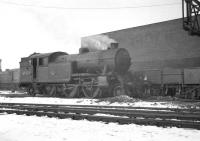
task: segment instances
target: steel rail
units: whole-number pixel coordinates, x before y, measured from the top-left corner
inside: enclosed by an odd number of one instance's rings
[[[133,110],[135,109],[140,110],[138,109],[147,110],[153,110],[168,111],[177,112],[194,113],[198,113],[196,114],[200,113],[200,109],[193,108],[191,109],[181,108],[183,109],[179,108],[169,108],[147,107],[139,107],[123,106],[113,106],[97,105],[78,105],[62,104],[42,104],[26,103],[0,103],[1,106],[4,105],[14,106],[19,105],[19,106],[21,105],[34,106],[51,107],[60,107],[58,108],[65,107],[77,107],[94,108],[100,108],[117,109],[122,109]]]
[[[59,113],[57,112],[72,113],[91,114],[99,114],[97,113],[104,114],[109,114],[119,116],[126,116],[131,118],[134,117],[153,118],[171,119],[188,120],[199,120],[200,122],[200,114],[184,113],[178,113],[163,111],[153,111],[135,110],[117,109],[110,109],[88,108],[83,107],[83,108],[78,107],[80,108],[69,107],[61,108],[43,107],[38,107],[16,106],[15,107],[9,106],[0,106],[0,108],[13,109],[23,110],[34,111],[41,111],[54,112]]]
[[[116,122],[120,124],[129,124],[133,123],[141,125],[153,125],[165,127],[174,127],[187,128],[200,129],[200,123],[198,123],[191,121],[187,121],[169,120],[149,119],[134,118],[118,117],[103,116],[93,115],[87,115],[71,113],[55,113],[49,112],[33,111],[29,111],[11,110],[13,109],[8,110],[4,109],[5,110],[0,110],[0,113],[6,113],[11,114],[15,113],[19,115],[24,115],[24,114],[29,116],[33,115],[42,116],[54,117],[63,119],[66,118],[70,118],[75,120],[86,119],[90,121],[95,121],[112,122]]]
[[[178,113],[174,108],[171,112],[169,108],[158,108],[138,107],[134,107],[112,106],[100,106],[94,105],[96,106],[90,105],[64,105],[40,104],[20,103],[0,103],[1,113],[5,112],[8,113],[26,114],[37,115],[45,115],[49,116],[53,114],[54,116],[52,117],[69,117],[73,114],[73,118],[81,117],[85,119],[87,119],[87,117],[91,117],[91,116],[98,121],[99,117],[103,121],[107,120],[111,122],[113,117],[113,121],[118,121],[120,123],[130,123],[156,125],[168,126],[172,126],[188,128],[192,128],[199,129],[200,127],[200,117],[199,110],[196,110],[199,112],[195,112],[187,109],[178,109]],[[97,114],[105,114],[110,116],[103,116],[105,118],[101,116],[97,116]],[[149,122],[144,122],[147,120]],[[166,123],[166,125],[163,124]],[[165,110],[167,109],[168,111]],[[199,128],[196,127],[198,126]]]

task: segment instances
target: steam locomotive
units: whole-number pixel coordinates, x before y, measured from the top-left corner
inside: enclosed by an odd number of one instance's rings
[[[79,54],[68,55],[67,53],[63,52],[43,53],[45,54],[35,53],[25,58],[21,58],[20,67],[20,87],[26,88],[28,93],[33,96],[37,93],[43,94],[49,96],[77,97],[84,97],[93,98],[105,95],[115,96],[126,92],[126,83],[124,79],[124,74],[126,74],[129,68],[131,63],[131,59],[129,54],[127,50],[123,48],[118,48],[118,43],[111,43],[109,48],[106,50],[101,50],[92,52],[87,48],[80,48]]]
[[[64,52],[42,53],[35,53],[25,58],[21,58],[20,69],[7,70],[3,72],[0,72],[0,89],[7,89],[16,90],[19,83],[19,86],[26,89],[29,95],[33,96],[37,93],[43,94],[47,96],[64,97],[86,97],[90,98],[114,96],[125,94],[134,97],[141,97],[151,95],[163,95],[178,96],[186,98],[200,99],[200,57],[179,60],[142,62],[138,63],[131,60],[129,53],[125,48],[118,48],[118,43],[111,43],[109,48],[106,50],[91,51],[87,48],[80,48],[79,54],[68,55],[68,54]]]

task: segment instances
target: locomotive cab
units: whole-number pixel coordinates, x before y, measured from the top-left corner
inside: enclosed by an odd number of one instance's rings
[[[59,63],[57,64],[53,63],[57,57],[62,55],[66,55],[68,53],[62,52],[54,52],[52,53],[47,53],[43,54],[35,53],[26,58],[22,58],[20,64],[20,86],[23,87],[29,87],[33,85],[34,82],[35,84],[42,83],[47,83],[63,81],[69,80],[70,72],[66,75],[61,75],[65,73],[64,71],[69,70],[65,67],[70,67],[62,64],[65,64],[63,63]],[[66,69],[57,69],[60,68],[64,68]]]

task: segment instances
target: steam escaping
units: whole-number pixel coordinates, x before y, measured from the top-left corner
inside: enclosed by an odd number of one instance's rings
[[[111,45],[111,43],[116,43],[118,42],[106,35],[95,35],[93,36],[85,37],[81,39],[81,47],[83,48],[87,48],[91,51],[101,50],[105,50],[109,48]]]

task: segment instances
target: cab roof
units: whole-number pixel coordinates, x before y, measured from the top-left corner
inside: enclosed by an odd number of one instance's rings
[[[48,62],[53,62],[55,59],[56,58],[59,56],[64,55],[69,55],[65,52],[54,52],[50,53],[35,53],[29,56],[30,59],[37,58],[46,58],[47,57],[48,58]]]
[[[66,52],[53,52],[49,53],[34,53],[29,56],[29,58],[41,58],[55,56],[63,55],[67,55],[67,53]]]

